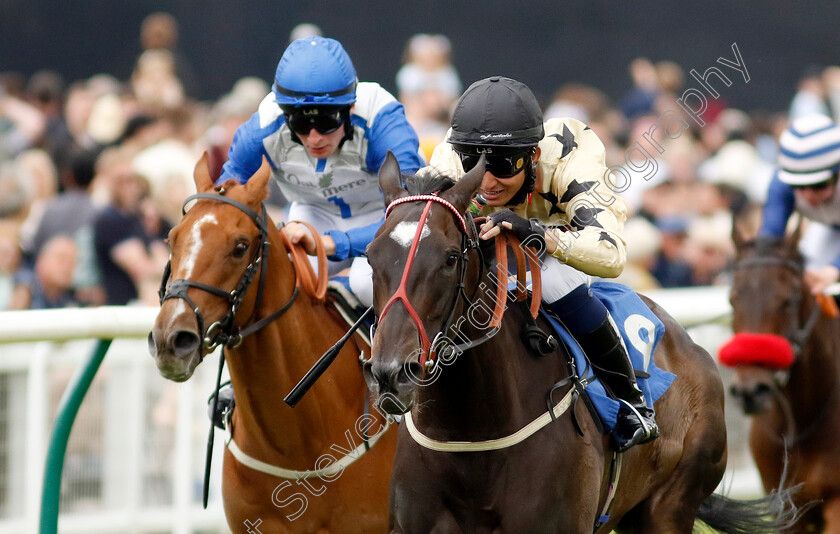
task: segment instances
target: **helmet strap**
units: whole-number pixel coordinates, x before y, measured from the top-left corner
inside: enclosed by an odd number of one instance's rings
[[[535,188],[537,163],[532,160],[531,165],[526,165],[525,170],[525,178],[522,186],[506,205],[509,206],[513,206],[518,205],[526,201]],[[533,155],[533,149],[531,154]]]

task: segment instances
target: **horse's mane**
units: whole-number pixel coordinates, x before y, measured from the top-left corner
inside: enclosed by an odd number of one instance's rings
[[[757,255],[762,256],[772,255],[784,242],[782,238],[775,236],[758,236],[749,243],[753,245]]]
[[[444,174],[437,171],[433,171],[420,174],[405,176],[405,187],[409,194],[414,195],[429,194],[438,192],[442,192],[452,187],[455,183],[454,179]]]
[[[738,253],[738,258],[743,258],[745,253],[758,258],[780,258],[790,260],[801,264],[804,260],[802,255],[797,246],[790,245],[783,237],[773,236],[758,236],[742,244]]]

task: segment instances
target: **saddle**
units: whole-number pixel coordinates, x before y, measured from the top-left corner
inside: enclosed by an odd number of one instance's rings
[[[633,290],[621,283],[598,281],[590,286],[592,293],[604,303],[617,327],[631,358],[639,387],[645,395],[646,404],[652,409],[655,403],[669,388],[677,375],[658,368],[653,358],[654,351],[665,331],[664,325]],[[564,326],[547,309],[541,308],[540,313],[547,321],[553,330],[550,334],[560,340],[569,363],[570,376],[557,384],[546,394],[549,407],[553,404],[552,395],[555,389],[571,383],[577,388],[577,392],[590,410],[594,418],[606,434],[615,426],[620,406],[620,402],[611,398],[595,375],[582,349]],[[529,332],[527,326],[523,337]]]

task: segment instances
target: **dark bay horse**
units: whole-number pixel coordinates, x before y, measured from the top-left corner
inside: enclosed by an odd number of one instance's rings
[[[778,487],[783,477],[785,454],[789,460],[787,479],[788,484],[802,484],[798,502],[821,501],[788,532],[802,533],[811,532],[840,533],[840,321],[825,314],[803,279],[803,259],[798,251],[799,228],[784,239],[759,238],[746,240],[737,226],[733,226],[733,238],[737,252],[731,295],[734,337],[719,350],[721,362],[735,367],[736,376],[732,393],[742,400],[746,413],[751,416],[750,448],[766,490]]]
[[[390,155],[380,170],[380,184],[389,205],[387,218],[369,247],[368,256],[373,269],[374,300],[379,322],[374,334],[371,358],[363,365],[366,379],[382,410],[403,415],[391,484],[391,533],[609,533],[689,534],[697,517],[726,532],[773,532],[779,522],[762,520],[783,509],[780,500],[742,503],[712,493],[724,474],[727,453],[723,387],[714,361],[665,311],[649,300],[644,300],[668,329],[655,353],[657,365],[678,377],[656,404],[656,417],[662,433],[661,438],[618,455],[615,467],[608,437],[599,432],[582,402],[564,406],[557,399],[571,399],[571,384],[554,385],[570,375],[567,362],[560,349],[540,357],[527,350],[519,335],[527,321],[527,311],[513,305],[505,312],[497,333],[488,339],[474,310],[494,310],[492,268],[482,261],[474,230],[464,220],[466,210],[482,179],[484,161],[455,183],[441,178],[406,177],[407,190],[402,188],[397,160]],[[479,345],[464,340],[462,354],[438,343],[457,324],[464,339],[486,339]],[[552,422],[547,413],[547,392],[555,391],[550,400],[557,419]],[[613,466],[620,470],[619,481],[609,475]],[[549,328],[541,316],[537,324],[545,331]]]
[[[307,260],[293,262],[288,255],[292,251],[262,207],[270,172],[267,162],[244,186],[231,181],[214,188],[204,157],[195,168],[196,202],[170,234],[171,278],[149,340],[150,350],[163,377],[180,382],[189,379],[213,342],[227,343],[226,356],[237,401],[232,417],[232,440],[225,451],[222,490],[226,516],[232,532],[295,533],[337,534],[383,532],[387,526],[388,486],[397,433],[387,428],[383,415],[367,412],[368,391],[359,368],[359,347],[348,342],[336,361],[294,410],[285,404],[283,398],[315,361],[343,335],[347,327],[321,300],[298,290],[296,282],[303,266],[310,266]]]

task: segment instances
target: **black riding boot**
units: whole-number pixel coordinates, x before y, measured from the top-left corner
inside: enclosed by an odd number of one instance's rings
[[[633,367],[626,349],[618,333],[613,326],[610,320],[607,316],[596,329],[588,334],[575,337],[588,357],[596,375],[601,381],[610,396],[621,402],[621,407],[612,436],[613,445],[618,452],[623,452],[635,445],[651,441],[659,436],[659,430],[654,418],[654,411],[647,407],[643,392],[638,388]]]

